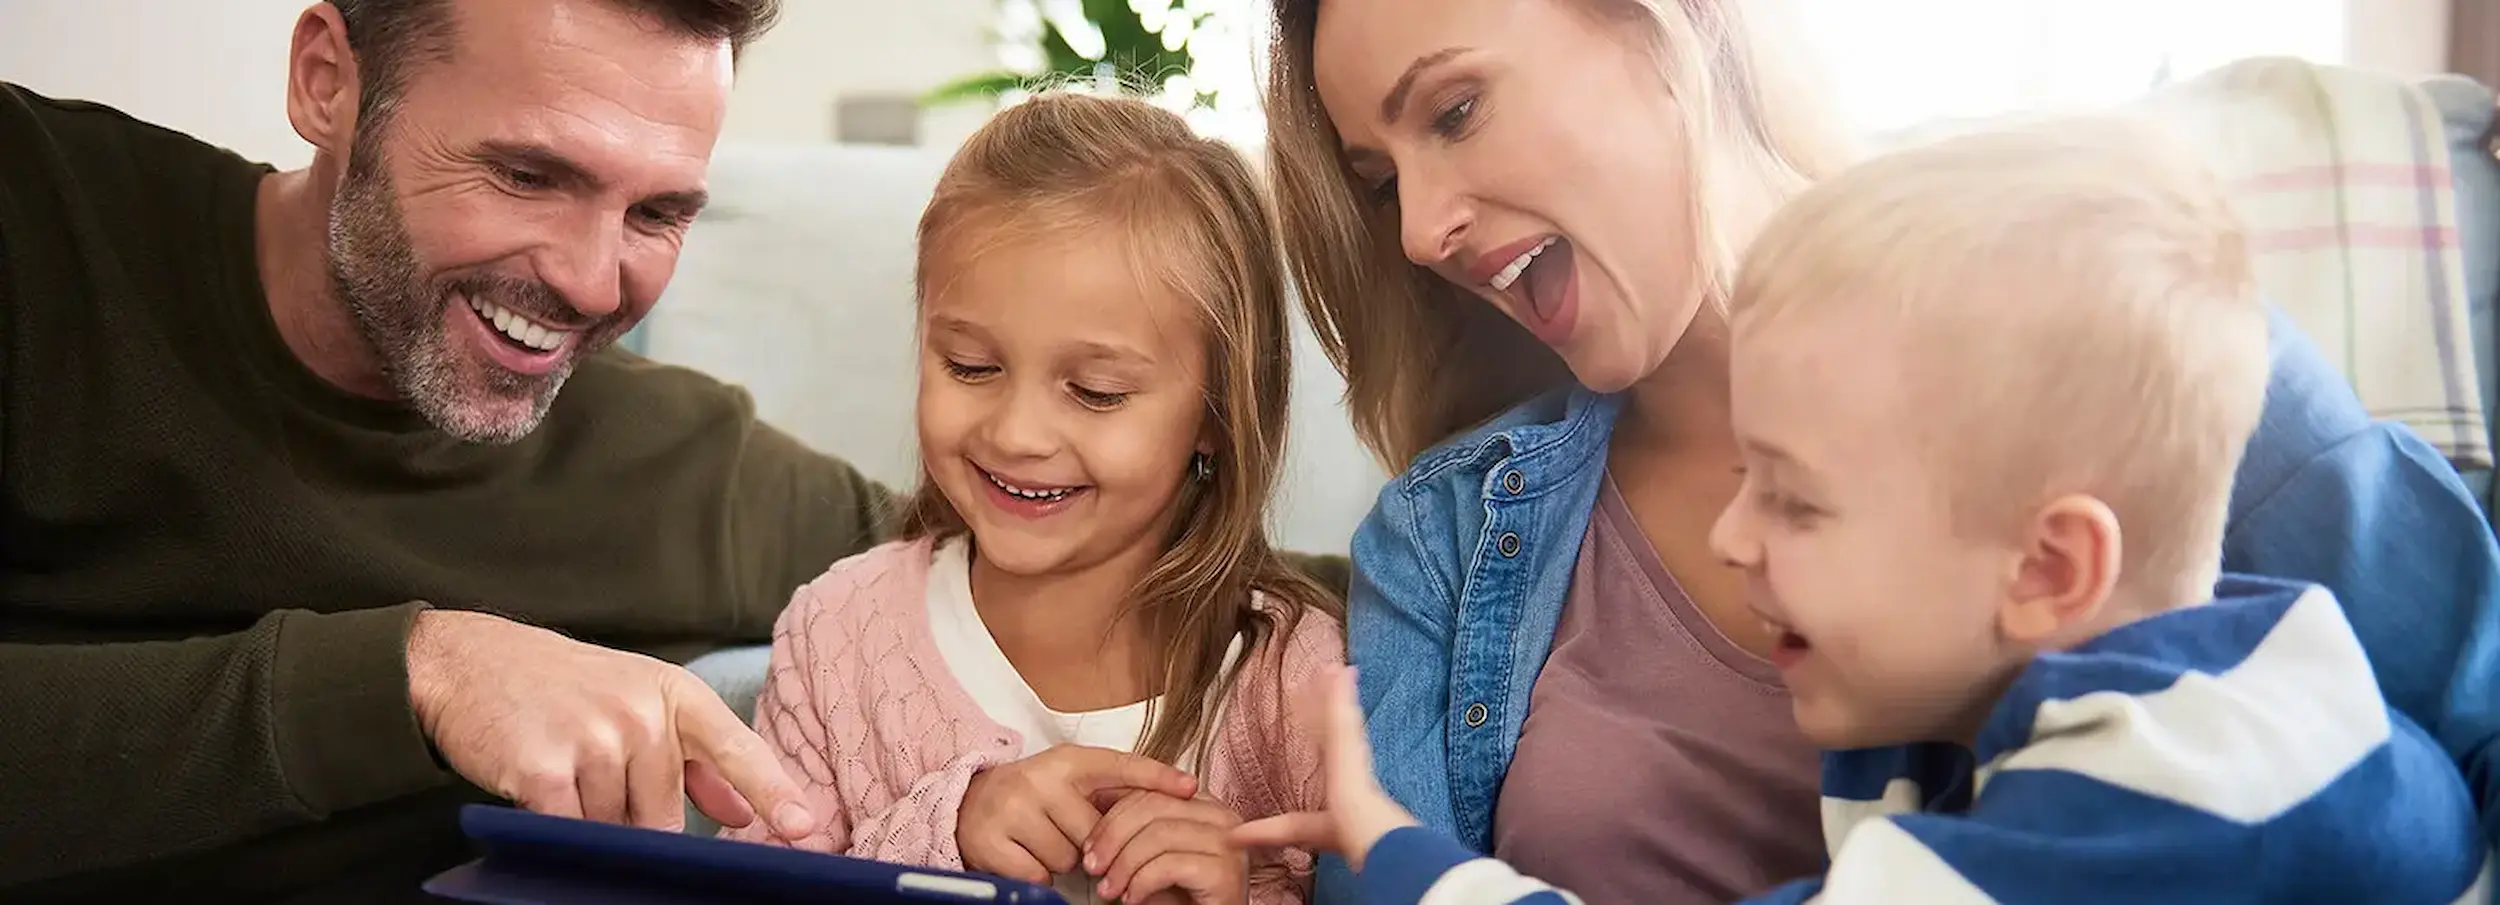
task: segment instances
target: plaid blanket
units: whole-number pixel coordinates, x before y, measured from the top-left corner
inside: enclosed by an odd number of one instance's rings
[[[2461,468],[2490,468],[2494,459],[2477,380],[2448,152],[2438,111],[2412,84],[2395,76],[2286,58],[2256,58],[2235,63],[2156,93],[2150,101],[2215,151],[2217,168],[2235,188],[2251,233],[2262,288],[2335,360],[2372,416],[2409,426]]]

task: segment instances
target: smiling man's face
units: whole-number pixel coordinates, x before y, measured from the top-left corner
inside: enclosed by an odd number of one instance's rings
[[[399,396],[450,435],[477,442],[511,443],[534,430],[579,358],[612,343],[645,317],[673,273],[687,228],[704,202],[704,174],[727,109],[732,75],[732,43],[687,36],[608,0],[449,0],[453,27],[448,58],[407,60],[403,89],[385,113],[362,122],[329,215],[327,261],[331,279]]]

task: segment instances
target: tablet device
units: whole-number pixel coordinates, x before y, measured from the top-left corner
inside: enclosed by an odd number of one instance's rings
[[[461,826],[483,857],[428,880],[423,889],[436,897],[485,905],[568,905],[594,902],[621,905],[689,905],[693,903],[838,903],[850,905],[1068,905],[1050,888],[981,874],[922,868],[736,841],[542,815],[505,807],[470,805],[461,810]]]

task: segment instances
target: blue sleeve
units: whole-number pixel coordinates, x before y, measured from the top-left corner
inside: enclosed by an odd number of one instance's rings
[[[2459,766],[2482,814],[2486,839],[2500,841],[2500,749],[2500,604],[2500,547],[2456,467],[2402,425],[2372,421],[2348,382],[2281,310],[2270,310],[2274,366],[2265,389],[2265,412],[2248,444],[2230,502],[2230,532],[2222,538],[2224,569],[2321,583],[2341,601],[2389,702],[2428,730]]]
[[[2422,439],[2399,425],[2372,422],[2346,380],[2280,309],[2269,310],[2274,362],[2261,424],[2248,446],[2234,489],[2224,555],[2225,570],[2315,582],[2329,588],[2342,604],[2390,704],[2427,730],[2459,765],[2478,804],[2487,838],[2500,842],[2500,672],[2500,551],[2485,516],[2452,466]]]
[[[1350,543],[1353,574],[1349,590],[1347,627],[1350,661],[1357,667],[1359,692],[1379,777],[1386,791],[1425,825],[1446,832],[1456,832],[1447,760],[1445,715],[1450,705],[1449,629],[1457,599],[1430,556],[1417,506],[1406,496],[1404,480],[1391,480]],[[1318,864],[1314,899],[1321,905],[1353,905],[1357,900],[1353,878],[1336,858]]]
[[[2226,539],[2225,569],[2316,582],[2334,591],[2371,661],[2376,678],[2390,704],[2427,730],[2458,764],[2478,804],[2487,838],[2500,838],[2500,692],[2500,548],[2455,471],[2425,442],[2401,427],[2379,423],[2318,453],[2269,496],[2253,502]]]
[[[1547,884],[1522,876],[1505,864],[1478,855],[1441,832],[1421,827],[1408,827],[1390,832],[1374,845],[1367,858],[1361,888],[1365,905],[1410,905],[1421,902],[1428,893],[1437,893],[1436,901],[1448,905],[1578,905],[1576,900]],[[1446,881],[1452,882],[1448,888],[1435,889]],[[1464,867],[1465,876],[1451,876]]]

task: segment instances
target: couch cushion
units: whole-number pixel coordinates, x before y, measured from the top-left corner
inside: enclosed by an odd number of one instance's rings
[[[2496,115],[2493,91],[2466,77],[2451,75],[2429,78],[2420,83],[2424,93],[2440,110],[2449,140],[2458,234],[2464,265],[2464,283],[2470,306],[2470,322],[2487,423],[2500,424],[2489,416],[2500,403],[2500,367],[2495,367],[2495,344],[2500,342],[2493,310],[2500,305],[2500,156],[2495,156],[2489,143]],[[2491,472],[2473,469],[2465,474],[2479,498],[2489,501]]]

